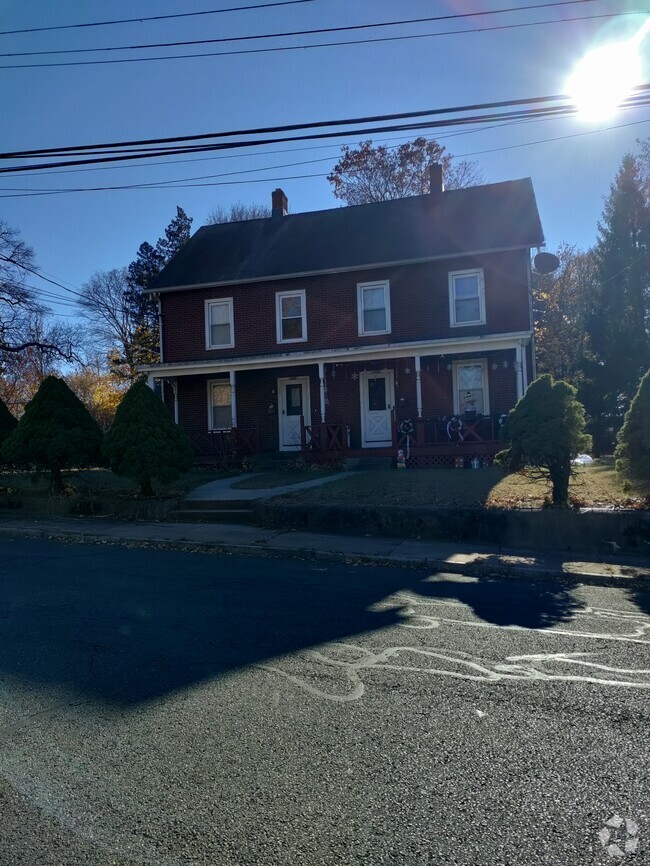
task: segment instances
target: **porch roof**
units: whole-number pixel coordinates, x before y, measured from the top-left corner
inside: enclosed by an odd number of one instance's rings
[[[483,252],[540,246],[544,240],[531,178],[516,180],[367,204],[201,227],[149,286],[147,291],[162,292],[206,286],[251,282],[436,259]]]
[[[370,347],[362,346],[339,349],[296,351],[290,353],[235,357],[209,360],[164,363],[138,367],[142,371],[155,378],[162,378],[256,369],[281,368],[321,363],[343,363],[347,361],[366,361],[416,356],[449,355],[481,351],[496,351],[515,348],[529,344],[532,336],[530,332],[513,332],[509,333],[446,339],[377,345]]]

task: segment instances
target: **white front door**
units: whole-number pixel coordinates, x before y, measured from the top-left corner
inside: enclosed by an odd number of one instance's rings
[[[393,371],[386,370],[382,371],[360,373],[361,417],[362,447],[388,447],[392,445],[392,411],[394,407],[394,378]]]
[[[303,416],[305,425],[311,425],[311,413],[309,383],[309,377],[278,378],[279,432],[279,447],[280,451],[299,450],[301,446],[301,416]]]

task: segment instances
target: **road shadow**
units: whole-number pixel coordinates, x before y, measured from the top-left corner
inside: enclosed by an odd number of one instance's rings
[[[638,608],[646,614],[650,615],[650,585],[647,580],[636,582],[633,586],[629,587],[627,591],[630,598],[636,605]]]
[[[64,545],[51,542],[1,539],[0,544],[0,678],[33,683],[40,689],[63,687],[83,697],[121,706],[133,706],[241,668],[311,647],[385,629],[404,621],[400,608],[382,609],[380,601],[406,589],[432,598],[455,599],[466,604],[481,618],[495,624],[543,628],[568,620],[578,606],[567,589],[554,582],[490,578],[467,580],[449,575],[432,575],[413,569],[326,565],[310,561],[235,557],[94,545]]]
[[[434,575],[417,585],[417,592],[431,598],[456,600],[470,607],[477,616],[490,623],[501,626],[516,626],[539,629],[549,628],[557,624],[569,621],[582,606],[573,596],[570,587],[554,580],[491,576],[477,578],[458,575]]]

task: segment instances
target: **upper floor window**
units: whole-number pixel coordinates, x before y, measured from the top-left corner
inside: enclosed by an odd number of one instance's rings
[[[233,298],[206,301],[206,345],[207,349],[229,348],[234,346],[233,305]]]
[[[358,284],[357,288],[358,294],[358,313],[359,335],[386,334],[391,332],[390,301],[389,281],[380,281],[382,282],[364,283]]]
[[[276,316],[277,342],[281,343],[305,341],[307,337],[306,304],[305,290],[276,293]]]
[[[449,272],[450,326],[458,326],[478,324],[485,324],[484,278],[482,269]]]

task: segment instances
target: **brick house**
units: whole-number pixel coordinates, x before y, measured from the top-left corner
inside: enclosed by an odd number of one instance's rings
[[[370,204],[289,215],[283,190],[274,190],[270,218],[201,227],[148,289],[160,302],[161,363],[144,368],[152,382],[159,381],[170,411],[192,440],[199,461],[211,462],[225,454],[303,450],[321,458],[334,455],[396,455],[398,447],[407,451],[412,464],[441,465],[459,458],[489,460],[499,448],[499,420],[515,403],[535,374],[532,315],[530,249],[545,244],[530,178],[445,192],[440,167],[432,165],[430,194]]]

